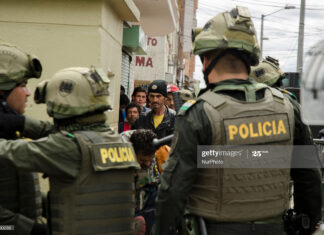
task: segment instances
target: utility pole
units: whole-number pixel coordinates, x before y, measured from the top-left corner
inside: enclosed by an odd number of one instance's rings
[[[260,42],[260,60],[262,60],[263,52],[263,40],[267,39],[269,38],[265,38],[263,37],[264,25],[264,21],[265,17],[276,13],[283,10],[288,9],[295,9],[296,7],[292,5],[286,5],[282,8],[279,8],[281,9],[275,11],[268,14],[262,14],[261,17],[261,25]]]
[[[260,60],[262,60],[263,56],[263,38],[264,40],[263,35],[264,19],[264,18],[265,17],[263,13],[261,16],[261,30],[260,35],[261,33],[260,38]]]
[[[300,19],[299,26],[298,43],[297,62],[297,66],[296,70],[299,74],[299,76],[301,76],[303,71],[303,53],[304,35],[304,28],[305,22],[304,24],[305,12],[305,0],[301,0],[300,11]]]

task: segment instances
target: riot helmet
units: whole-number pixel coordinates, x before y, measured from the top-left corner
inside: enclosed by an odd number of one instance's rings
[[[34,78],[40,78],[42,71],[42,66],[40,62],[36,57],[29,54],[25,52],[16,46],[6,43],[1,42],[0,45],[0,90],[6,91],[10,91],[18,85],[24,82],[27,82],[27,79]]]
[[[193,53],[196,55],[200,55],[202,59],[204,54],[215,50],[220,51],[217,55],[211,62],[204,72],[204,78],[207,85],[208,83],[208,76],[209,74],[216,64],[218,60],[230,51],[235,55],[240,57],[244,62],[249,73],[250,67],[258,64],[260,51],[258,44],[255,30],[248,8],[238,6],[229,12],[225,12],[217,15],[206,23],[201,31],[196,29],[193,33],[195,37],[193,43]]]
[[[35,92],[34,99],[36,103],[47,103],[47,114],[55,119],[64,119],[83,115],[89,113],[106,111],[111,108],[109,101],[109,94],[108,90],[110,81],[106,75],[100,70],[93,67],[89,68],[79,67],[73,67],[69,68],[66,68],[55,73],[50,80],[41,82],[37,87]]]
[[[284,74],[280,68],[279,67],[279,61],[267,55],[266,59],[261,62],[256,66],[252,66],[251,69],[250,77],[254,79],[256,81],[260,83],[264,83],[269,86],[273,86],[275,84],[282,78],[284,78]]]
[[[306,58],[307,62],[306,64],[306,68],[302,76],[301,91],[301,108],[302,118],[305,123],[311,125],[324,125],[324,40],[319,42],[309,50],[306,54]]]

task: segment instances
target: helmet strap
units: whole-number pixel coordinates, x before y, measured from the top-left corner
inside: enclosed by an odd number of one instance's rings
[[[219,54],[215,56],[207,67],[203,72],[204,76],[204,79],[207,86],[208,86],[209,82],[208,77],[210,73],[215,66],[217,62],[218,62],[220,58],[224,56],[227,52],[228,51],[224,50],[219,53]]]

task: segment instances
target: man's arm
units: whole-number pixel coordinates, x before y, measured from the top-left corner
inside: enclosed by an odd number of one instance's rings
[[[55,129],[53,124],[47,121],[43,121],[39,120],[26,116],[25,117],[24,127],[23,129],[22,136],[27,137],[32,139],[36,139],[47,136],[50,134],[55,132]]]
[[[211,132],[209,127],[209,122],[205,114],[202,109],[202,105],[197,106],[192,108],[189,113],[182,117],[178,117],[176,125],[175,135],[173,140],[171,154],[165,165],[166,165],[161,176],[161,184],[159,188],[157,201],[156,204],[156,234],[175,234],[176,230],[180,223],[183,215],[187,196],[192,186],[196,179],[197,171],[197,145],[202,144],[210,144]]]
[[[77,143],[72,139],[60,133],[52,134],[48,137],[33,141],[28,141],[23,139],[15,140],[0,140],[0,161],[9,161],[18,168],[21,169],[34,172],[42,172],[52,176],[63,176],[71,178],[75,178],[78,174],[81,163],[80,151]]]
[[[321,191],[321,174],[319,168],[315,169],[307,168],[292,168],[291,171],[291,176],[294,182],[294,208],[298,213],[302,213],[306,214],[310,217],[311,221],[311,227],[314,231],[316,223],[321,219],[321,206],[322,202]],[[296,100],[290,99],[291,103],[293,104],[295,117],[295,126],[294,141],[294,145],[313,145],[313,141],[312,134],[309,127],[303,123],[300,117],[300,106]],[[316,158],[316,155],[305,156],[311,158]],[[299,154],[293,154],[293,156],[301,156],[299,152]],[[315,161],[318,159],[308,159],[311,161]]]

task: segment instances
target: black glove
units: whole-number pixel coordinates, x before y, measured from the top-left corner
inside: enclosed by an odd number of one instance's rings
[[[32,229],[31,234],[32,235],[46,235],[46,229],[47,231],[46,227],[47,228],[46,224],[42,224],[35,222]]]
[[[22,115],[12,114],[0,112],[0,138],[3,138],[10,139],[15,137],[17,131],[22,132],[24,129],[25,117]]]

